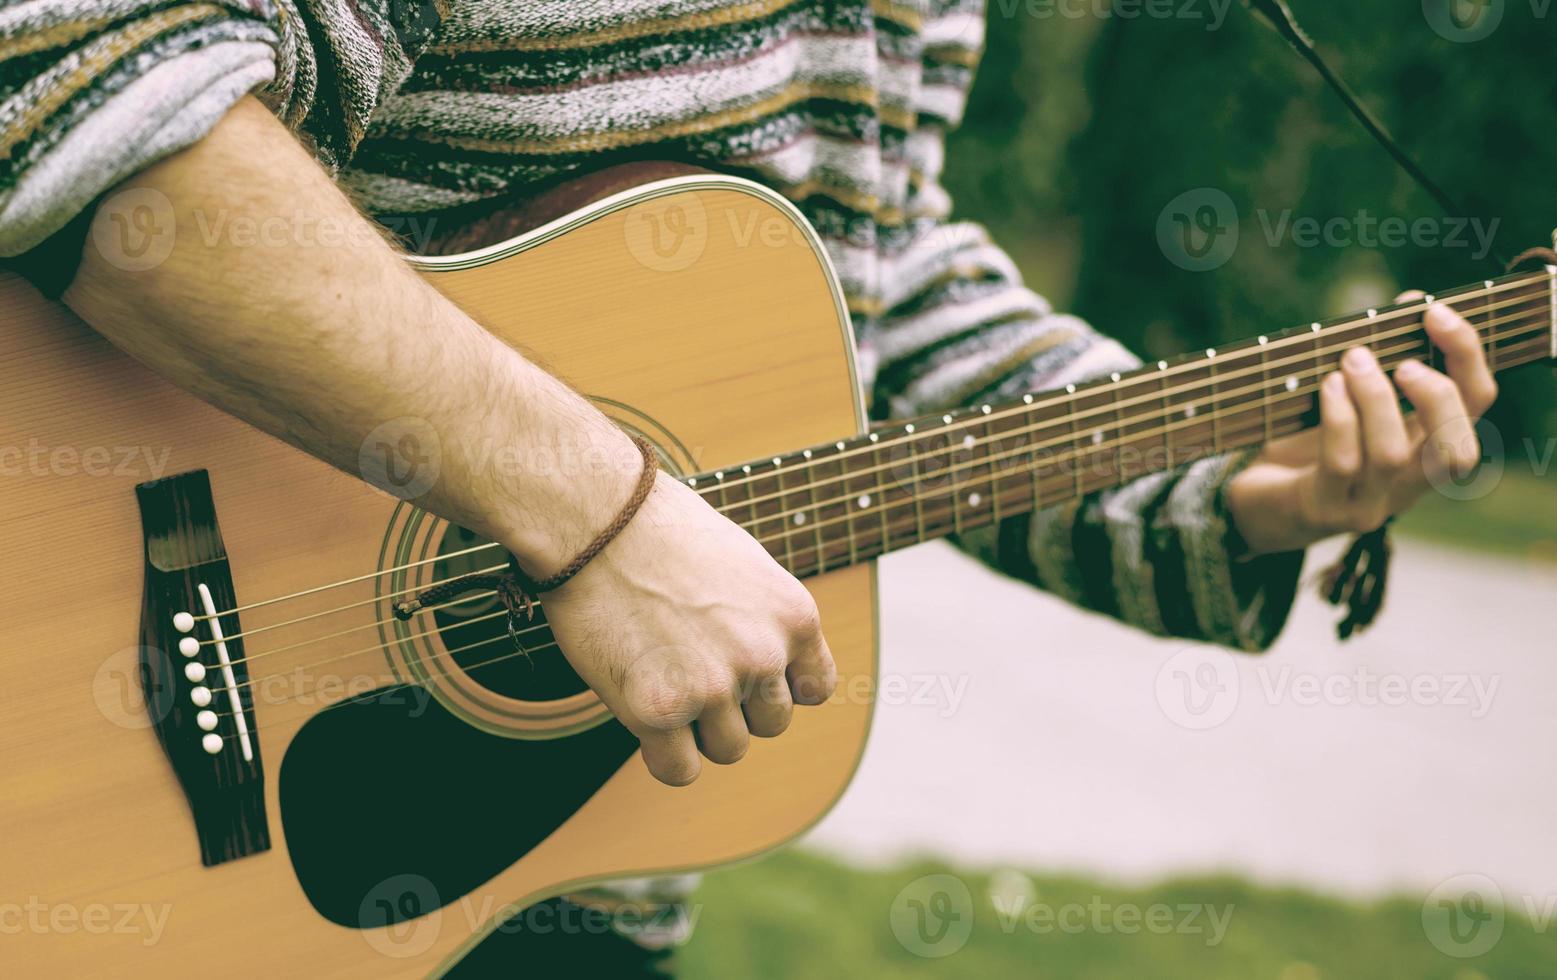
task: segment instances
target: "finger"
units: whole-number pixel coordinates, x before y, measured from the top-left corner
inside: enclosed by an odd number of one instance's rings
[[[649,732],[639,735],[644,760],[651,773],[661,782],[671,786],[684,786],[693,782],[700,774],[701,764],[693,734],[689,727],[682,727],[673,730]]]
[[[1410,462],[1413,449],[1395,387],[1385,374],[1373,353],[1365,347],[1357,347],[1348,351],[1341,361],[1349,392],[1357,409],[1362,435],[1363,459],[1361,495],[1375,497],[1388,492],[1388,487]]]
[[[1337,507],[1349,500],[1362,467],[1362,440],[1358,416],[1344,377],[1339,373],[1331,373],[1320,386],[1319,481],[1320,500],[1325,507]]]
[[[821,632],[817,630],[812,637],[802,639],[787,668],[786,675],[794,704],[803,705],[817,705],[826,701],[833,693],[836,682],[836,670],[830,650]]]
[[[1466,319],[1444,304],[1433,304],[1424,318],[1426,332],[1435,346],[1443,352],[1447,372],[1461,392],[1465,406],[1473,418],[1479,418],[1496,400],[1498,389],[1477,331]]]
[[[733,700],[720,700],[710,704],[696,722],[694,728],[697,743],[704,756],[716,764],[727,765],[737,762],[745,755],[749,746],[749,734],[744,716]]]
[[[1396,371],[1396,382],[1415,408],[1425,434],[1424,461],[1440,471],[1459,475],[1472,469],[1480,459],[1480,445],[1460,389],[1449,377],[1414,360],[1406,360]]]
[[[764,738],[776,737],[788,729],[793,711],[793,701],[786,678],[780,675],[771,675],[757,681],[743,706],[747,727],[751,735]]]

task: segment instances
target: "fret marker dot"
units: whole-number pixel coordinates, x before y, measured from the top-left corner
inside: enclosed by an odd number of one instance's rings
[[[1294,377],[1288,377],[1285,382],[1285,387],[1288,392],[1296,392],[1299,387],[1299,381],[1297,377],[1293,376]]]
[[[1023,397],[1024,404],[1031,405],[1034,401],[1034,395],[1028,394]]]
[[[772,463],[774,467],[780,467],[782,464],[782,460],[778,457],[773,457]]]
[[[717,471],[715,475],[716,480],[723,480],[725,475],[723,471]]]
[[[1491,280],[1485,280],[1484,283],[1484,287],[1488,289],[1492,289],[1495,283]]]
[[[1159,369],[1164,371],[1168,369],[1168,362],[1164,360],[1160,360],[1157,365]]]
[[[835,443],[835,448],[839,451],[843,451],[845,448],[845,443],[842,441],[838,441],[840,442]]]
[[[696,477],[688,478],[688,487],[696,487],[698,482]]]
[[[752,467],[748,464],[743,466],[742,468],[742,472],[749,475],[752,471]]]
[[[175,629],[182,633],[188,633],[193,629],[194,623],[193,616],[187,612],[179,612],[174,615],[173,622]]]
[[[969,493],[968,500],[969,505],[975,507],[979,506],[982,500],[981,495],[975,492],[976,493]]]
[[[1214,348],[1206,349],[1206,355],[1208,359],[1214,359],[1216,356],[1216,351]]]
[[[1268,345],[1269,341],[1267,336],[1262,335],[1258,339],[1258,343],[1262,346]]]
[[[1115,372],[1111,374],[1111,381],[1116,383],[1121,380],[1121,376],[1119,372]]]
[[[1424,303],[1429,304],[1436,302],[1436,297],[1432,294],[1428,294],[1423,297]]]
[[[992,411],[992,406],[986,404],[981,407],[981,412],[986,415],[989,415]]]
[[[861,509],[868,508],[871,502],[871,496],[868,494],[863,494],[858,498],[857,503]]]
[[[1185,405],[1184,414],[1186,418],[1193,418],[1197,414],[1197,410],[1194,404]]]
[[[1092,445],[1098,445],[1102,443],[1104,439],[1104,434],[1102,430],[1097,430],[1092,433],[1091,438]]]
[[[954,418],[950,415],[943,415],[942,420],[944,424],[951,424]]]
[[[1311,324],[1311,328],[1312,332],[1317,333],[1321,332],[1322,327],[1320,323],[1315,322]]]
[[[911,434],[915,432],[915,427],[912,423],[905,426],[905,433]]]
[[[880,437],[878,433],[871,433],[869,437],[869,441],[873,443],[878,442]]]
[[[811,459],[813,456],[813,451],[809,450],[805,450],[802,454],[804,459]]]
[[[1367,312],[1368,317],[1371,319],[1378,317],[1378,309],[1369,309]]]
[[[1067,393],[1071,394],[1075,393],[1077,389],[1075,384],[1067,384],[1065,389]]]
[[[805,513],[797,513],[794,517],[794,522],[797,526],[806,524],[807,517]]]
[[[975,437],[970,434],[970,435],[965,436],[962,443],[965,448],[970,449],[974,448],[976,442]]]

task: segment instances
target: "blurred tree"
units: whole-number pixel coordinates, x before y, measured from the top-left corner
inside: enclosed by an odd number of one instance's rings
[[[1464,246],[1416,243],[1390,248],[1352,242],[1305,247],[1272,231],[1286,218],[1341,219],[1353,235],[1359,220],[1446,218],[1355,122],[1312,70],[1275,34],[1234,3],[1214,26],[1208,1],[1171,0],[1172,17],[1064,16],[1082,6],[991,0],[988,50],[964,127],[950,145],[948,183],[963,215],[985,222],[1015,256],[1034,286],[1151,357],[1194,349],[1385,301],[1406,286],[1447,287],[1491,275],[1491,257],[1477,261],[1476,237],[1467,228]],[[1557,129],[1550,125],[1557,95],[1552,67],[1557,11],[1539,0],[1498,0],[1502,23],[1483,40],[1449,40],[1429,22],[1424,4],[1366,0],[1345,4],[1292,0],[1294,10],[1329,60],[1402,143],[1470,212],[1447,218],[1479,220],[1505,255],[1548,242],[1557,220]],[[1176,266],[1157,244],[1157,226],[1166,204],[1185,192],[1206,186],[1227,193],[1238,210],[1239,245],[1224,265],[1199,273]],[[1493,417],[1511,450],[1525,436],[1542,441],[1557,434],[1557,383],[1551,371],[1531,367],[1512,378]]]

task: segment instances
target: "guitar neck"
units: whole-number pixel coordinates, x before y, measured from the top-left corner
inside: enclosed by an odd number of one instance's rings
[[[1272,334],[1229,348],[1210,350],[1054,391],[893,425],[864,436],[686,480],[727,517],[746,528],[790,571],[801,578],[848,566],[918,543],[964,532],[1221,453],[1261,444],[1315,425],[1317,386],[1350,347],[1368,345],[1388,371],[1412,357],[1441,367],[1441,359],[1422,326],[1427,303],[1419,301]],[[1476,327],[1494,372],[1557,357],[1557,268],[1478,283],[1432,297],[1451,304]]]

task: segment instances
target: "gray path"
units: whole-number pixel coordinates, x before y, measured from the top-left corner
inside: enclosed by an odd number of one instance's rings
[[[883,703],[859,777],[838,808],[808,838],[807,845],[867,863],[929,853],[980,866],[1081,871],[1121,881],[1222,870],[1353,895],[1425,889],[1464,872],[1490,875],[1510,898],[1557,894],[1557,568],[1471,555],[1407,540],[1399,543],[1391,605],[1375,631],[1343,647],[1332,638],[1332,611],[1308,590],[1277,650],[1259,659],[1141,636],[1000,579],[944,545],[927,546],[893,558],[883,566]],[[1326,562],[1310,557],[1309,575]]]

